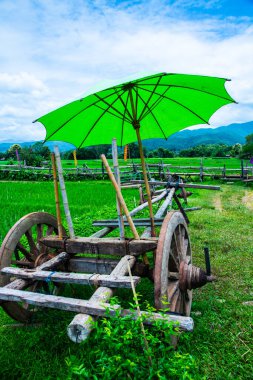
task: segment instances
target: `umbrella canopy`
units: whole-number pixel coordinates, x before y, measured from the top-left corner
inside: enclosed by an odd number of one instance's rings
[[[138,140],[144,180],[147,192],[150,214],[152,235],[155,235],[151,197],[145,165],[141,139],[156,138],[166,138],[170,135],[187,127],[199,124],[208,124],[210,118],[216,110],[227,104],[235,102],[230,96],[225,88],[226,79],[213,77],[179,74],[161,73],[120,84],[95,93],[73,102],[43,116],[36,120],[42,123],[46,129],[46,141],[51,140],[68,142],[78,147],[102,144],[110,144],[113,138],[117,139],[121,146]]]
[[[230,96],[225,88],[226,79],[212,77],[192,75],[162,73],[127,82],[98,92],[79,100],[74,101],[35,120],[42,123],[46,129],[46,141],[52,140],[69,142],[79,148],[81,147],[102,144],[110,144],[114,137],[121,146],[136,141],[136,133],[133,127],[141,126],[141,139],[158,138],[166,138],[172,134],[192,125],[203,124],[208,124],[211,116],[221,107],[227,104],[235,102]]]

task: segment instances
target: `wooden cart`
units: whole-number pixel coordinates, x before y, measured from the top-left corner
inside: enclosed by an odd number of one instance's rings
[[[33,314],[41,307],[52,308],[76,312],[77,314],[67,329],[69,337],[75,342],[80,342],[86,339],[93,327],[92,321],[98,316],[113,315],[120,309],[121,315],[131,314],[133,318],[138,316],[131,311],[121,309],[119,305],[110,306],[108,302],[115,288],[130,288],[145,277],[154,283],[154,303],[157,310],[169,307],[170,312],[166,314],[141,312],[144,316],[144,323],[151,323],[157,319],[173,322],[183,330],[193,331],[193,321],[190,317],[192,298],[192,289],[200,287],[214,278],[199,268],[192,265],[192,255],[186,214],[179,211],[167,211],[171,206],[173,198],[178,202],[175,187],[172,183],[169,188],[164,189],[153,196],[152,203],[163,201],[155,215],[155,226],[161,226],[159,237],[151,237],[150,219],[133,219],[136,226],[143,227],[144,231],[139,239],[122,239],[105,236],[118,226],[118,220],[95,221],[94,225],[104,227],[89,237],[80,237],[70,238],[63,229],[63,237],[59,238],[57,218],[45,212],[35,212],[22,217],[9,231],[2,244],[0,252],[0,300],[2,308],[15,320],[26,323],[30,321]],[[89,300],[70,298],[60,295],[63,283],[86,285],[95,285],[94,293]],[[147,202],[140,205],[129,213],[132,217],[147,206]],[[144,254],[149,258],[149,262],[143,259]],[[133,276],[129,276],[130,267]],[[208,186],[200,185],[200,187],[208,188]],[[185,186],[181,183],[178,188]]]

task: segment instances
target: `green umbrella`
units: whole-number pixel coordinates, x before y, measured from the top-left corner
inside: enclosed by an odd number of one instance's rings
[[[87,96],[79,100],[74,101],[35,120],[42,123],[46,129],[46,136],[45,141],[62,141],[70,143],[79,148],[81,147],[102,144],[110,144],[113,138],[117,139],[121,146],[138,140],[143,172],[148,198],[152,229],[154,233],[154,220],[150,193],[144,159],[141,139],[158,138],[165,138],[187,127],[199,124],[209,124],[209,120],[213,113],[226,104],[235,102],[230,96],[225,88],[226,79],[214,77],[180,74],[159,73],[111,87]]]

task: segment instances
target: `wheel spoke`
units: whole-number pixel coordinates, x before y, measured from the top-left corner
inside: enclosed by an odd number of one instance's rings
[[[170,253],[169,260],[171,257],[175,265],[177,270],[179,270],[179,259],[174,253],[172,248],[170,251]]]
[[[54,227],[53,226],[49,226],[46,232],[46,236],[52,235],[52,234],[54,231]]]
[[[43,233],[43,225],[41,224],[37,224],[37,244],[41,243],[40,242],[41,237],[42,239]]]
[[[179,295],[180,297],[180,293],[181,293],[179,288],[178,287],[174,293],[173,292],[173,297],[171,298],[170,305],[170,310],[174,312],[177,312],[176,306],[177,306]]]
[[[39,252],[34,241],[32,236],[32,232],[30,228],[29,230],[26,231],[25,234],[26,237],[32,253],[34,254],[32,255],[38,256],[39,254]]]
[[[30,253],[21,243],[22,242],[18,242],[17,247],[17,248],[25,257],[28,261],[32,262],[34,261]],[[16,259],[19,260],[21,259],[17,259],[17,257],[16,256]]]
[[[168,300],[171,304],[171,302],[179,288],[179,282],[177,281],[175,282],[171,282],[168,287],[167,292],[168,298]]]
[[[183,257],[183,252],[181,243],[181,239],[180,230],[178,229],[179,230],[175,230],[173,234],[175,241],[177,251],[178,255],[180,261],[182,261]]]
[[[18,253],[18,248],[16,247],[14,251],[14,254],[17,261],[21,260],[20,259],[19,252]]]

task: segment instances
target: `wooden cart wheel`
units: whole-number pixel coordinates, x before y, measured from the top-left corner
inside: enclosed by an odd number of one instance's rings
[[[10,229],[3,242],[0,251],[0,269],[7,267],[13,266],[21,268],[34,268],[50,259],[59,252],[54,249],[48,248],[39,241],[43,236],[50,235],[57,235],[58,231],[57,226],[57,221],[54,216],[44,212],[34,212],[23,217]],[[28,322],[35,310],[31,306],[24,302],[23,303],[9,302],[3,302],[2,307],[12,318],[21,322]],[[33,283],[34,284],[26,289],[30,291],[40,291],[45,292],[49,291],[47,283],[39,282],[38,281]],[[4,286],[14,280],[14,278],[0,274],[0,286]],[[63,232],[64,236],[66,234],[64,230]]]
[[[171,312],[178,313],[182,315],[188,316],[190,315],[192,299],[192,290],[187,289],[183,289],[179,282],[180,273],[182,272],[182,266],[190,264],[192,259],[189,235],[185,220],[182,214],[176,210],[168,213],[163,222],[160,233],[157,248],[154,275],[155,299],[155,305],[157,309],[162,309],[169,308]]]

